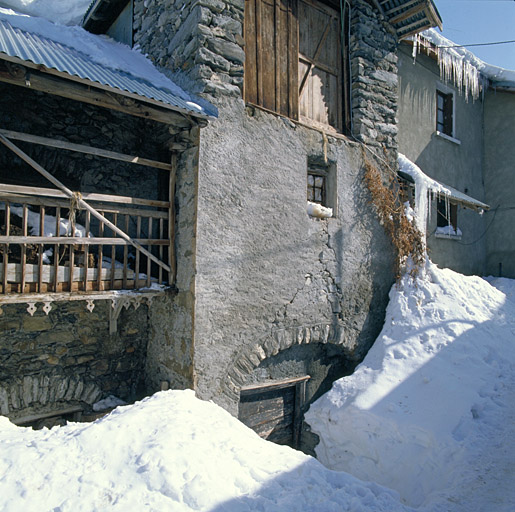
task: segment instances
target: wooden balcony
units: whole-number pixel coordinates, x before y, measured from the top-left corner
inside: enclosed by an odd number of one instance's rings
[[[0,294],[41,294],[69,292],[99,292],[113,290],[138,290],[150,287],[154,284],[172,284],[173,254],[171,241],[173,234],[170,219],[173,214],[170,202],[100,194],[86,194],[79,196],[95,210],[93,216],[90,210],[82,208],[81,201],[70,200],[61,190],[0,184]]]

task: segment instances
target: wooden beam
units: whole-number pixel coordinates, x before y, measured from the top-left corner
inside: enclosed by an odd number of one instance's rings
[[[265,390],[280,389],[286,387],[292,387],[298,383],[307,381],[311,378],[309,375],[305,375],[305,376],[276,381],[262,382],[263,383],[253,384],[241,387],[240,392],[243,394],[252,393],[258,390]]]
[[[85,145],[72,143],[65,141],[44,137],[8,130],[0,129],[0,134],[10,139],[27,142],[50,147],[83,153],[129,163],[141,165],[165,170],[172,171],[173,167],[169,164],[136,156],[119,153]]]
[[[80,207],[89,211],[94,216],[101,221],[110,229],[132,245],[146,256],[169,272],[170,272],[170,267],[160,260],[131,238],[124,232],[93,208],[81,198],[79,197],[77,201]],[[76,197],[74,193],[19,148],[0,134],[0,141],[10,149],[23,160],[45,177],[53,184],[60,189],[70,198]]]
[[[119,196],[91,193],[84,193],[82,196],[84,200],[101,202],[118,203],[126,205],[132,205],[149,206],[169,209],[169,201],[163,201],[147,199],[135,198],[128,196]],[[38,196],[36,197],[44,196],[70,199],[65,193],[60,190],[38,187],[30,187],[6,184],[0,184],[0,194],[5,193]]]
[[[413,5],[417,4],[421,2],[421,0],[412,0],[408,2],[407,3],[396,6],[392,8],[384,13],[388,16],[390,16],[394,14],[394,13],[403,9],[411,7]]]
[[[91,237],[43,236],[32,236],[28,235],[24,236],[11,235],[11,236],[0,235],[0,244],[37,244],[56,245],[60,244],[75,245],[132,245],[131,242],[121,238],[95,237]],[[141,245],[153,245],[157,246],[164,245],[168,245],[169,241],[166,239],[153,239],[133,238],[132,240]]]
[[[142,97],[116,89],[53,70],[13,57],[2,54],[0,59],[16,64],[27,69],[27,73],[12,73],[7,70],[0,70],[0,81],[11,84],[75,100],[121,112],[130,115],[144,118],[167,124],[172,124],[176,121],[184,122],[186,116],[195,115],[192,113],[178,108],[168,109],[163,104],[156,101],[143,101]],[[189,124],[195,123],[188,117]],[[199,116],[203,119],[208,116]],[[157,104],[155,106],[148,103]]]
[[[403,21],[425,10],[426,7],[424,3],[420,3],[422,4],[416,5],[410,9],[407,10],[390,19],[390,23],[394,25]]]

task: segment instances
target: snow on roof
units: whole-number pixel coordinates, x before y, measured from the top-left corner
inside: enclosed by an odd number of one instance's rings
[[[177,110],[203,117],[216,115],[216,109],[203,100],[201,105],[192,97],[155,68],[151,62],[138,51],[104,36],[94,35],[77,26],[70,27],[51,22],[45,19],[33,17],[17,13],[11,10],[0,8],[0,53],[27,61],[74,76],[137,95],[143,98],[156,100]]]
[[[487,64],[477,57],[468,49],[458,45],[440,34],[436,30],[431,28],[413,37],[414,45],[413,52],[415,57],[421,48],[430,49],[436,53],[438,63],[440,67],[440,74],[443,79],[456,85],[460,91],[464,91],[466,98],[469,94],[476,100],[484,84],[484,79],[490,80],[492,86],[515,88],[515,70],[508,70],[500,67]]]
[[[424,234],[426,233],[427,221],[428,215],[430,211],[430,206],[428,197],[429,193],[455,200],[470,208],[474,209],[481,212],[490,208],[487,204],[481,202],[465,194],[450,186],[441,183],[429,177],[413,162],[404,155],[400,153],[398,154],[399,174],[415,184],[415,218],[418,229]]]

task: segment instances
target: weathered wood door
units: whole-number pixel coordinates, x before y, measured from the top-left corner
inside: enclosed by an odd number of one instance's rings
[[[238,417],[244,424],[251,428],[263,438],[278,444],[288,445],[295,448],[299,446],[305,396],[305,387],[309,376],[249,386],[242,388],[240,395],[239,413]]]
[[[329,6],[309,0],[299,0],[298,6],[299,14],[299,59],[298,72],[299,94],[299,118],[330,126],[341,132],[342,127],[342,58],[340,37],[341,33],[340,13]]]

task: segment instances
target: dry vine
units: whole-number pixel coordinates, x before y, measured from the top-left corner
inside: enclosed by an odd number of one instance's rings
[[[371,196],[371,202],[375,207],[380,220],[391,240],[396,251],[395,268],[394,266],[397,281],[407,263],[411,258],[409,273],[413,278],[417,275],[425,260],[425,246],[423,242],[422,234],[415,224],[414,220],[408,219],[400,196],[398,187],[394,187],[391,181],[388,186],[384,184],[380,171],[367,157],[363,150],[365,172],[364,179]]]

